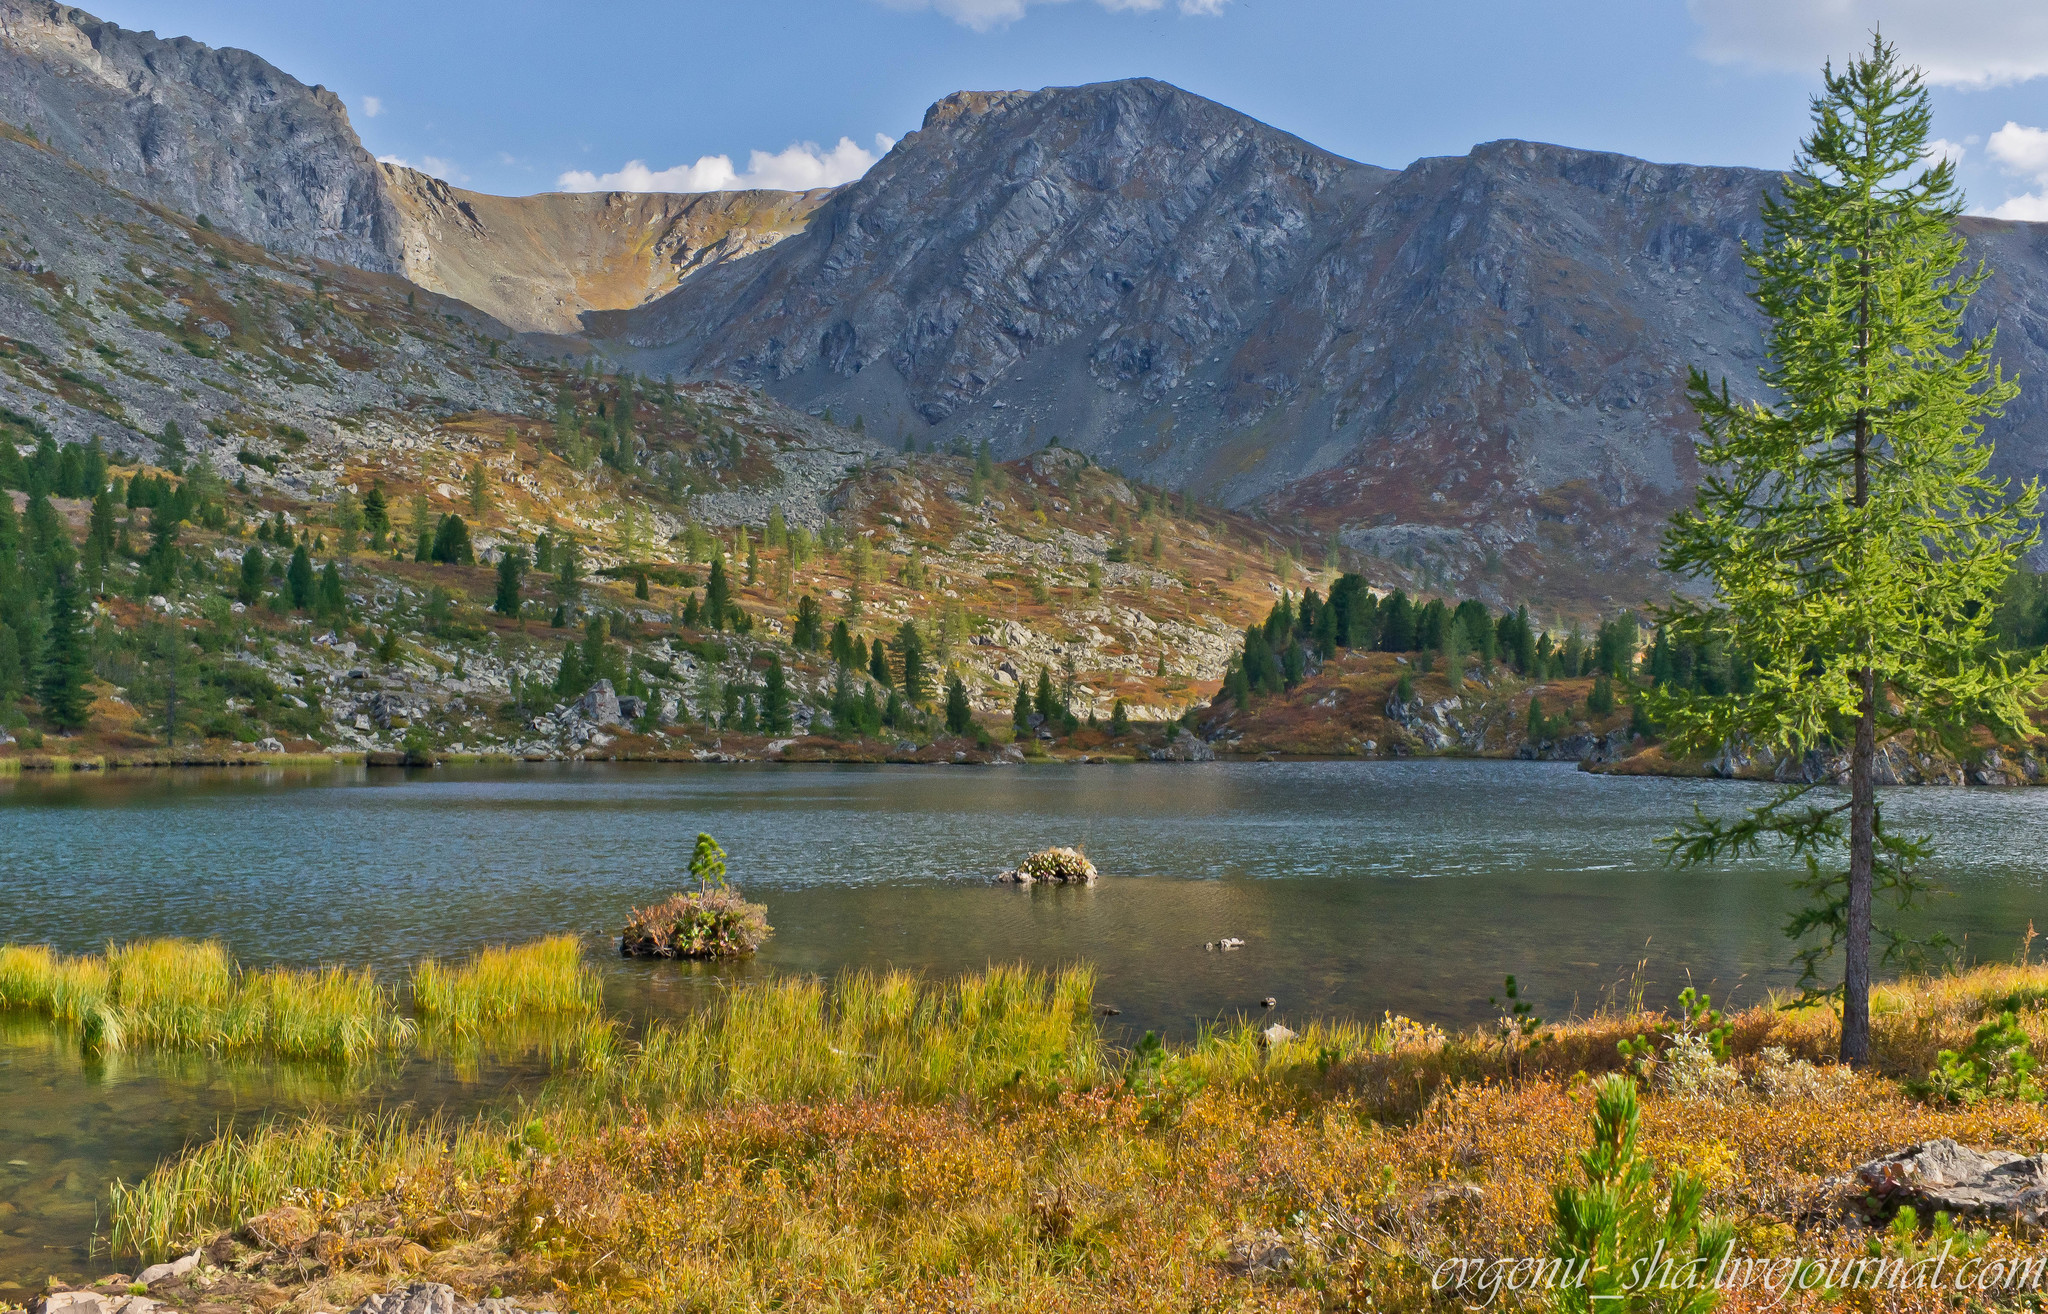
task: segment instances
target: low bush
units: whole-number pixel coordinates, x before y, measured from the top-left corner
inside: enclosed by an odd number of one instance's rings
[[[721,888],[673,895],[655,904],[632,911],[619,943],[623,956],[705,959],[746,956],[755,952],[771,931],[764,905],[748,902],[737,891]]]

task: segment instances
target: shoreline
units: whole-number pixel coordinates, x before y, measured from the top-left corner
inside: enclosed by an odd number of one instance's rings
[[[937,741],[913,749],[871,740],[848,744],[825,740],[770,741],[755,745],[739,735],[740,743],[715,738],[711,745],[549,755],[488,752],[434,752],[426,760],[403,752],[370,750],[235,752],[224,751],[54,754],[45,752],[0,756],[0,779],[164,770],[351,767],[385,770],[427,770],[444,767],[497,767],[527,765],[640,763],[685,766],[777,765],[1024,766],[1247,764],[1276,763],[1462,761],[1574,767],[1585,774],[1619,777],[1711,780],[1751,784],[1793,784],[1768,772],[1717,772],[1710,761],[1672,761],[1655,748],[1612,761],[1541,759],[1514,753],[1419,753],[1367,754],[1212,751],[1207,757],[1164,756],[1151,751],[1047,750],[1025,755],[1012,744],[979,748],[966,741]],[[1945,778],[1880,782],[1884,788],[2024,788],[2047,783],[2012,771],[2000,779],[1980,780],[1958,766]]]

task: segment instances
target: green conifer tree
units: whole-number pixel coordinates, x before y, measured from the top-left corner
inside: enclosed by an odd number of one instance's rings
[[[769,667],[765,677],[760,706],[761,726],[764,733],[771,735],[787,734],[793,727],[790,691],[782,662],[779,654],[771,654]]]
[[[93,499],[85,553],[86,585],[90,594],[104,594],[106,590],[106,573],[115,557],[116,537],[116,523],[113,499],[103,486]]]
[[[44,718],[59,729],[76,730],[87,725],[89,700],[84,687],[91,674],[91,645],[84,616],[83,591],[71,567],[58,571],[47,610],[45,646],[37,695]]]
[[[972,709],[964,682],[958,672],[949,675],[945,708],[945,720],[948,730],[954,735],[966,735],[974,724]]]
[[[868,668],[871,677],[884,688],[893,688],[893,676],[883,640],[878,636],[871,647]]]
[[[237,584],[236,597],[246,606],[253,606],[261,599],[263,587],[268,577],[268,563],[260,545],[252,544],[243,553]]]
[[[1703,427],[1697,450],[1705,475],[1692,508],[1676,516],[1666,536],[1665,568],[1712,584],[1710,598],[1675,601],[1660,617],[1676,638],[1704,650],[1717,639],[1755,663],[1751,689],[1714,695],[1665,687],[1652,695],[1651,716],[1683,750],[1708,751],[1735,736],[1791,754],[1828,744],[1848,745],[1848,798],[1792,788],[1738,821],[1696,817],[1670,841],[1680,861],[1701,862],[1748,852],[1770,838],[1807,857],[1809,905],[1790,921],[1810,989],[1835,951],[1843,953],[1841,1059],[1868,1064],[1873,939],[1885,939],[1884,958],[1910,950],[1902,934],[1874,921],[1877,898],[1902,908],[1925,888],[1915,869],[1931,850],[1927,840],[1886,831],[1874,790],[1878,740],[1905,730],[1958,734],[1981,724],[2000,737],[2028,735],[2048,660],[2016,660],[1987,643],[1997,590],[2038,539],[2038,485],[2015,489],[1988,472],[1992,453],[1981,429],[2018,391],[1992,364],[1993,335],[1964,340],[1963,314],[1988,271],[1965,265],[1953,162],[1928,150],[1932,109],[1920,77],[1878,36],[1867,54],[1826,73],[1808,137],[1781,192],[1765,196],[1763,242],[1745,255],[1768,327],[1760,401],[1737,397],[1695,368],[1689,390]],[[1846,867],[1828,860],[1846,846]]]
[[[502,616],[515,617],[520,613],[522,579],[527,563],[525,551],[516,545],[508,545],[501,548],[497,565],[497,579],[493,610]]]
[[[930,691],[925,665],[923,641],[915,623],[907,619],[900,626],[895,643],[898,661],[902,673],[901,687],[906,701],[914,706],[920,706],[928,700]]]
[[[723,629],[728,621],[731,607],[729,586],[722,554],[713,554],[707,580],[701,617],[704,625],[712,629]]]
[[[325,617],[336,617],[344,613],[347,605],[346,594],[337,562],[330,558],[323,568],[316,587],[315,612]]]
[[[295,547],[286,571],[286,595],[291,607],[296,610],[308,609],[312,605],[314,589],[314,574],[309,554],[304,544],[300,544]]]

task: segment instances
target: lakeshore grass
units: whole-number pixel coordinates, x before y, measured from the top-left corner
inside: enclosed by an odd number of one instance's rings
[[[744,984],[698,1017],[659,1027],[556,1083],[537,1104],[456,1123],[395,1117],[281,1122],[213,1139],[116,1194],[112,1221],[117,1251],[155,1259],[260,1217],[214,1250],[249,1279],[299,1286],[303,1308],[339,1307],[407,1272],[471,1292],[550,1293],[560,1306],[594,1309],[1446,1309],[1481,1303],[1482,1292],[1431,1289],[1434,1266],[1452,1255],[1544,1255],[1554,1186],[1578,1171],[1594,1075],[1619,1067],[1618,1039],[1671,1029],[1678,1019],[1630,1008],[1544,1028],[1542,1041],[1514,1047],[1487,1030],[1450,1034],[1403,1019],[1304,1025],[1298,1038],[1270,1038],[1253,1022],[1213,1028],[1186,1045],[1109,1046],[1092,1022],[1089,972],[992,971],[933,984],[897,972]],[[1860,1256],[1870,1233],[1839,1225],[1828,1180],[1860,1160],[1935,1135],[2032,1152],[2048,1149],[2048,1118],[2038,1104],[1997,1098],[1953,1108],[1921,1102],[1893,1077],[1915,1075],[1926,1045],[1956,1048],[1984,1017],[2016,1010],[2037,1054],[2048,1056],[2048,969],[2020,965],[1900,982],[1885,988],[1876,1033],[1880,1071],[1857,1073],[1810,1061],[1835,1040],[1828,1011],[1756,1008],[1732,1017],[1731,1061],[1703,1074],[1669,1058],[1644,1077],[1643,1144],[1664,1172],[1681,1166],[1706,1181],[1708,1207],[1734,1224],[1747,1254]],[[1284,1241],[1293,1266],[1248,1276],[1230,1258],[1259,1235]],[[1730,1299],[1729,1310],[1807,1307],[1756,1290]],[[2019,1254],[2026,1242],[1994,1228],[1982,1255]],[[1946,1308],[1909,1292],[1884,1309]]]
[[[524,945],[487,947],[454,965],[437,959],[423,959],[412,975],[413,1005],[420,1016],[440,1026],[469,1031],[522,1017],[583,1014],[595,1011],[601,1005],[602,985],[596,973],[584,964],[579,939],[564,935],[544,938]]]
[[[41,1016],[76,1031],[85,1048],[102,1054],[140,1047],[267,1053],[291,1059],[356,1062],[421,1043],[421,1023],[402,1014],[395,993],[367,969],[321,968],[243,970],[219,941],[148,939],[108,946],[101,954],[63,955],[43,945],[0,944],[0,1007]],[[487,1053],[544,1052],[558,1068],[604,1065],[617,1044],[614,1024],[598,1015],[602,982],[583,962],[575,937],[556,936],[525,945],[485,949],[458,963],[424,960],[413,973],[414,1008],[428,1028],[430,1048],[473,1064]]]
[[[411,1043],[415,1025],[400,1015],[391,992],[368,971],[339,968],[241,970],[220,942],[152,939],[110,946],[99,955],[66,956],[39,945],[0,945],[0,1007],[27,1011],[76,1028],[86,1048],[106,1053],[142,1046],[203,1049],[223,1052],[264,1051],[285,1057],[352,1062]]]

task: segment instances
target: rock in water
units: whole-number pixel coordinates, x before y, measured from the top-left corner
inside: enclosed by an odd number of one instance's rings
[[[2012,1222],[2026,1228],[2040,1228],[2048,1218],[2048,1155],[2024,1156],[2006,1150],[1979,1151],[1945,1138],[1919,1143],[1857,1166],[1855,1179],[1886,1209],[1911,1206],[1924,1217],[1941,1210],[1957,1220],[1965,1218]]]
[[[1069,847],[1053,847],[1031,854],[1015,869],[998,874],[997,882],[1026,885],[1038,883],[1063,884],[1091,884],[1097,879],[1097,869],[1079,850]]]

